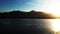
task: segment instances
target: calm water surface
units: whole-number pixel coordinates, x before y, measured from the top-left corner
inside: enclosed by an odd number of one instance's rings
[[[21,34],[21,33],[24,34],[51,34],[52,30],[51,32],[50,24],[50,20],[52,19],[0,19],[0,32],[4,33],[8,33],[11,32],[9,33]]]

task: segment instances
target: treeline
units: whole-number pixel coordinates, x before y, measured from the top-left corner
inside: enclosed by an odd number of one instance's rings
[[[12,11],[8,12],[0,13],[0,18],[41,18],[41,19],[45,18],[43,19],[48,18],[55,18],[50,16],[52,15],[48,14],[47,14],[43,12],[38,12],[33,10],[29,12],[27,12],[16,10],[18,11]]]

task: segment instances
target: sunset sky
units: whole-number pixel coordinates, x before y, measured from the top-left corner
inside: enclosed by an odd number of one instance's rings
[[[40,11],[38,10],[48,12],[53,12],[60,11],[60,0],[0,0],[0,12],[3,12],[13,10],[22,10],[26,11],[33,10],[37,10]]]

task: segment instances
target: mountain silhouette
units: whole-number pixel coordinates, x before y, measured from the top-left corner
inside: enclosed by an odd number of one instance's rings
[[[18,11],[12,11],[8,12],[0,13],[0,18],[37,18],[44,19],[51,18],[55,18],[50,16],[52,15],[48,14],[47,14],[43,12],[38,12],[34,10],[29,11],[31,12],[27,12],[16,10]]]

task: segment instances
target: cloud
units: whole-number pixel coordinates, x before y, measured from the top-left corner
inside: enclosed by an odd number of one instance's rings
[[[33,10],[40,10],[42,3],[43,5],[43,0],[31,0],[30,2],[26,2],[26,6],[27,4],[30,8],[31,6]]]

